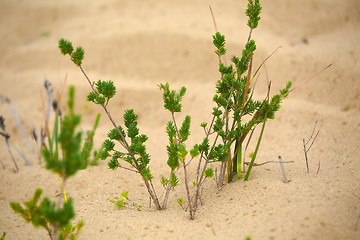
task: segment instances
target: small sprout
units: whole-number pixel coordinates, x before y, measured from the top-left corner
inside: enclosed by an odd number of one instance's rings
[[[112,140],[122,141],[120,140],[122,139],[120,133],[119,135],[119,131],[115,128],[114,128],[111,130],[110,131],[107,136]],[[118,126],[118,128],[123,136],[125,137],[126,135],[123,129],[121,128],[123,127]]]
[[[141,211],[142,205],[138,204],[137,203],[134,207],[139,211]]]
[[[204,172],[205,179],[206,178],[212,178],[214,175],[214,169],[212,168],[207,168]]]
[[[206,128],[207,124],[206,122],[203,122],[199,125],[203,128]]]
[[[109,201],[111,203],[116,207],[119,209],[123,208],[125,205],[125,200],[124,198],[118,199],[115,200],[114,198],[110,198]]]
[[[121,209],[122,208],[125,206],[125,199],[121,199],[117,200],[115,204],[117,208]]]
[[[163,175],[161,179],[161,183],[165,188],[166,186],[169,182],[168,178],[167,180]]]
[[[195,144],[193,148],[190,150],[190,154],[192,159],[198,156],[199,155],[200,155],[199,149],[199,145],[197,144]]]
[[[177,203],[181,206],[183,206],[184,202],[184,199],[182,198],[177,198]]]
[[[169,179],[170,184],[173,188],[175,187],[179,184],[179,180],[177,176],[176,177],[175,173],[172,173],[171,176],[170,181]]]
[[[121,193],[121,196],[127,199],[128,199],[128,191],[125,191]]]

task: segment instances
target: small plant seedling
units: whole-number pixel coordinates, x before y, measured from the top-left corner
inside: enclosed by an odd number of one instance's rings
[[[182,198],[177,198],[177,202],[181,207],[184,211],[185,210],[184,203],[184,199]]]
[[[113,204],[116,208],[121,209],[126,206],[127,201],[132,202],[132,206],[133,206],[138,210],[140,211],[142,207],[142,205],[138,204],[135,202],[129,199],[127,190],[125,191],[120,194],[120,198],[115,198],[117,199],[111,198],[110,197],[109,202]]]

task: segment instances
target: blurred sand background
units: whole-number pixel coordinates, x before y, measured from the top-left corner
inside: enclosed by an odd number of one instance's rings
[[[267,125],[257,162],[276,161],[278,155],[293,163],[284,165],[291,183],[283,184],[278,164],[270,164],[254,168],[249,182],[237,181],[228,185],[218,194],[213,180],[205,184],[203,203],[194,221],[190,221],[187,214],[176,203],[176,197],[185,197],[182,184],[170,196],[168,210],[159,212],[149,207],[146,189],[138,176],[121,170],[111,171],[104,162],[79,173],[69,180],[66,187],[69,195],[74,198],[77,217],[86,223],[79,239],[242,239],[247,236],[257,239],[360,239],[360,223],[356,224],[360,214],[360,83],[360,2],[356,0],[304,0],[300,1],[262,0],[263,10],[259,27],[252,34],[257,43],[254,66],[278,47],[283,46],[265,65],[272,84],[272,93],[276,93],[288,80],[292,80],[295,85],[331,63],[332,67],[291,94],[274,120]],[[162,107],[162,96],[156,84],[167,82],[174,88],[186,86],[188,91],[184,101],[183,114],[177,115],[180,120],[187,114],[191,114],[193,121],[189,146],[203,138],[199,123],[210,119],[215,83],[219,76],[211,35],[215,32],[209,8],[211,4],[216,18],[218,30],[226,36],[229,63],[232,55],[240,53],[249,33],[244,14],[247,1],[224,0],[220,1],[199,0],[165,1],[161,0],[133,1],[110,0],[106,1],[48,1],[40,0],[28,1],[0,0],[0,94],[10,98],[15,106],[28,133],[34,128],[39,129],[43,122],[46,94],[43,88],[44,78],[51,80],[55,93],[62,92],[64,110],[67,87],[71,84],[76,86],[77,95],[76,110],[83,115],[82,129],[90,129],[96,114],[101,108],[84,101],[89,88],[79,69],[59,53],[57,42],[62,37],[73,41],[75,46],[83,46],[86,52],[83,66],[92,80],[113,80],[118,88],[116,99],[109,104],[113,116],[120,121],[124,109],[132,108],[139,114],[140,130],[149,136],[147,147],[152,157],[151,165],[157,189],[161,191],[160,178],[167,173],[165,124],[171,117]],[[32,161],[32,166],[26,166],[13,148],[21,172],[15,173],[3,138],[0,139],[0,159],[6,168],[0,170],[0,233],[7,232],[7,239],[47,239],[46,231],[35,229],[13,213],[8,205],[10,201],[23,201],[31,198],[37,186],[44,189],[44,194],[54,199],[59,192],[57,178],[38,164],[37,157],[28,152],[8,105],[0,103],[0,114],[5,117],[12,144],[25,150]],[[117,196],[126,189],[133,200],[144,205],[143,210],[138,211],[130,207],[118,210],[108,202],[109,198]],[[310,137],[315,121],[320,133],[309,154],[310,173],[306,173],[302,139]],[[95,141],[98,147],[111,126],[103,113]],[[260,99],[266,95],[266,73],[263,69],[254,96]],[[319,160],[322,166],[316,175]]]

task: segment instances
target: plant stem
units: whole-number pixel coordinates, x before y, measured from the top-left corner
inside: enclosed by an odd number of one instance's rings
[[[238,153],[237,158],[236,164],[234,164],[235,168],[234,166],[234,172],[237,172],[237,178],[240,179],[241,179],[242,175],[242,146],[240,143],[240,149]]]
[[[171,188],[171,184],[172,183],[168,182],[165,189],[165,195],[162,207],[162,209],[166,209],[169,195]],[[170,179],[173,173],[173,170],[171,170],[169,178]]]
[[[250,163],[248,167],[248,169],[244,178],[244,181],[247,181],[249,177],[251,170],[256,158],[260,145],[262,138],[266,123],[266,120],[265,120],[262,127],[257,144],[255,149],[254,154]]]
[[[185,161],[183,161],[182,164],[183,164],[184,174],[184,178],[186,191],[189,204],[189,208],[190,220],[193,220],[195,215],[196,207],[196,203],[194,206],[192,203],[190,193],[188,182],[188,178],[186,166]],[[195,197],[195,201],[197,201],[196,199]]]

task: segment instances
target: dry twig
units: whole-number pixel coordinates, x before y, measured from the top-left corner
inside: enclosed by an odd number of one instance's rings
[[[314,137],[315,129],[316,131],[317,122],[315,122],[310,138],[309,138],[306,142],[304,138],[303,141],[303,149],[305,157],[307,172],[308,174],[309,172],[308,155],[309,150],[310,150],[319,134],[320,131],[318,130]],[[320,168],[320,161],[319,163],[317,172],[317,174]],[[308,147],[306,146],[310,143],[310,146]],[[311,141],[311,143],[309,142]]]

